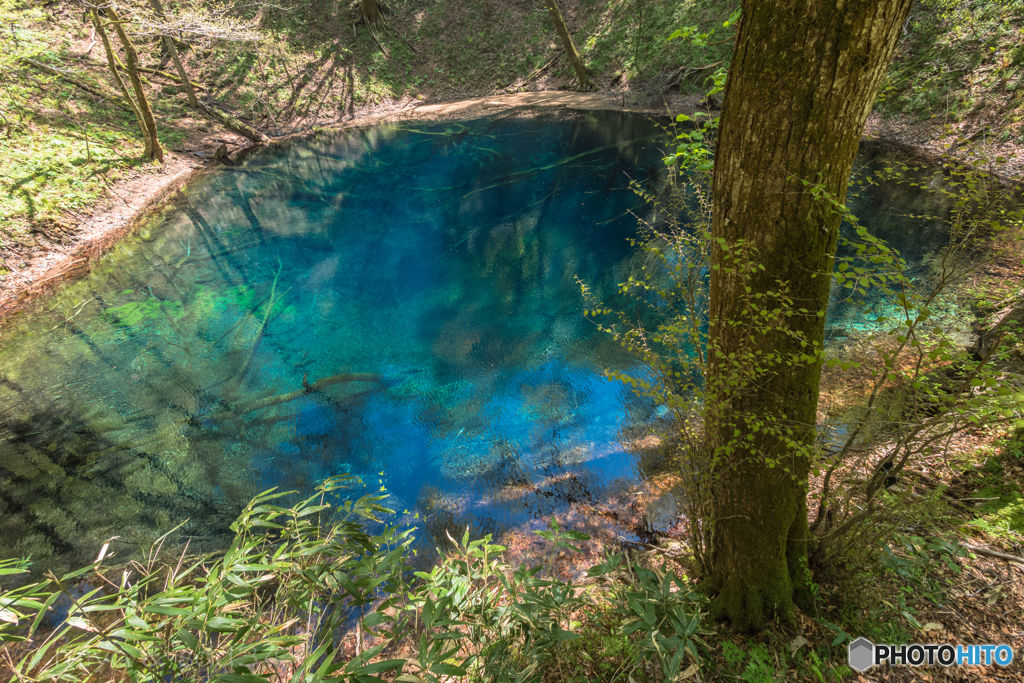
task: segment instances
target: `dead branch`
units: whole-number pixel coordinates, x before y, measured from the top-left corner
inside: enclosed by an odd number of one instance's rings
[[[717,62],[698,67],[681,67],[671,74],[666,81],[661,87],[661,91],[664,92],[677,85],[682,81],[698,73],[715,67],[723,63],[724,59]]]
[[[516,81],[503,89],[507,93],[515,92],[539,78],[563,55],[559,51],[552,59],[523,78]]]
[[[178,83],[182,83],[182,79],[176,75],[159,69],[146,67],[139,67],[138,71],[146,73],[151,73],[173,81]],[[199,83],[190,80],[189,82],[196,90],[207,90],[207,87]]]
[[[982,547],[964,543],[958,543],[961,547],[974,553],[1000,559],[1010,562],[1016,563],[1024,566],[1024,557],[1020,557],[996,551]]]
[[[100,88],[89,84],[81,80],[66,72],[28,58],[22,58],[18,61],[51,75],[56,76],[78,87],[95,96],[107,101],[124,110],[130,112],[134,111],[132,107],[121,97],[112,93],[105,92]]]
[[[221,123],[224,127],[249,139],[258,144],[267,144],[271,142],[270,138],[261,132],[252,127],[220,110],[208,105],[204,102],[200,102],[200,110],[211,116]]]

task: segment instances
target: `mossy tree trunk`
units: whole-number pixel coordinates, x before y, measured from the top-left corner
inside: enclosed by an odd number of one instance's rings
[[[586,69],[570,35],[556,0],[545,0],[551,16],[570,62],[576,72],[581,89],[588,90],[595,87],[588,75]]]
[[[125,65],[136,96],[136,103],[144,125],[145,153],[147,157],[162,162],[164,157],[162,148],[159,141],[155,119],[149,104],[138,70],[138,54],[123,27],[123,22],[113,7],[107,6],[105,12],[119,39],[125,52]]]
[[[143,138],[148,141],[148,130],[141,113],[124,82],[118,69],[118,61],[100,17],[95,9],[90,9],[90,15],[97,34],[100,38],[104,48],[109,69],[123,96],[135,116]],[[148,145],[146,154],[148,155]]]
[[[863,127],[891,58],[912,0],[853,0],[841,5],[825,0],[745,0],[727,83],[716,150],[713,184],[713,238],[706,412],[707,438],[713,454],[711,571],[705,586],[713,595],[712,614],[739,629],[757,629],[774,617],[793,623],[796,605],[811,608],[806,564],[809,539],[806,496],[820,379],[820,354],[832,270],[841,216],[831,204],[803,183],[810,181],[842,203]],[[791,315],[772,313],[786,291],[792,303],[782,305]],[[753,379],[743,364],[760,364],[761,374]],[[763,265],[745,273],[738,265],[745,260]],[[733,255],[748,248],[745,258]],[[766,326],[754,319],[772,319]]]

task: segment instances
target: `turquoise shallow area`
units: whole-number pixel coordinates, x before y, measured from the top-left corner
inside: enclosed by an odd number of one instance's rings
[[[192,183],[180,201],[96,266],[87,279],[64,288],[37,314],[24,317],[0,339],[0,556],[31,556],[64,567],[91,560],[109,536],[125,556],[187,519],[175,537],[200,549],[217,548],[242,504],[272,486],[308,492],[324,478],[344,472],[361,476],[370,492],[386,489],[389,505],[443,525],[471,523],[481,531],[501,531],[641,479],[655,466],[624,446],[656,420],[658,410],[602,376],[604,368],[632,368],[633,361],[582,317],[579,278],[614,306],[617,285],[644,264],[627,242],[648,210],[628,186],[631,177],[655,190],[663,180],[663,130],[645,118],[615,112],[568,115],[511,116],[456,123],[417,123],[327,134],[286,147],[274,147]],[[835,319],[857,323],[837,300]]]

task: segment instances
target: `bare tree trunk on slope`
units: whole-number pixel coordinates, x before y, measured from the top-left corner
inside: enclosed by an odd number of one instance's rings
[[[163,38],[167,51],[174,64],[186,93],[188,98],[189,103],[192,108],[198,109],[199,105],[195,91],[183,66],[178,52],[172,37],[165,35]],[[164,11],[160,0],[149,0],[150,4],[159,18],[163,19],[165,16]]]
[[[376,29],[381,27],[383,23],[379,0],[360,0],[360,7],[362,16],[367,25],[372,29]]]
[[[132,97],[117,67],[117,59],[101,19],[95,9],[90,9],[90,15],[97,34],[100,38],[104,48],[109,70],[135,116],[140,129],[145,146],[145,156],[150,157],[150,140],[146,125],[138,106]]]
[[[578,52],[573,42],[561,13],[558,7],[557,0],[545,0],[567,55],[577,75],[580,88],[584,90],[594,89],[595,87],[588,75]]]

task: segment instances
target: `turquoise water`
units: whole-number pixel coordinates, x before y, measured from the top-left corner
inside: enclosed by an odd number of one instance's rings
[[[0,339],[0,556],[30,556],[61,566],[90,561],[107,538],[125,556],[187,519],[174,538],[200,550],[218,548],[239,510],[254,494],[274,486],[307,492],[328,476],[349,472],[363,478],[367,492],[386,491],[390,507],[416,515],[427,529],[471,523],[477,530],[498,532],[641,480],[659,465],[628,446],[657,420],[658,410],[602,375],[603,369],[636,369],[631,358],[583,317],[579,278],[616,306],[616,285],[645,264],[628,242],[649,210],[628,187],[631,177],[655,191],[664,180],[661,128],[643,117],[618,113],[504,117],[454,123],[417,123],[327,134],[286,147],[270,148],[191,183],[182,199],[97,265],[87,279],[65,287],[37,313],[22,319]]]

